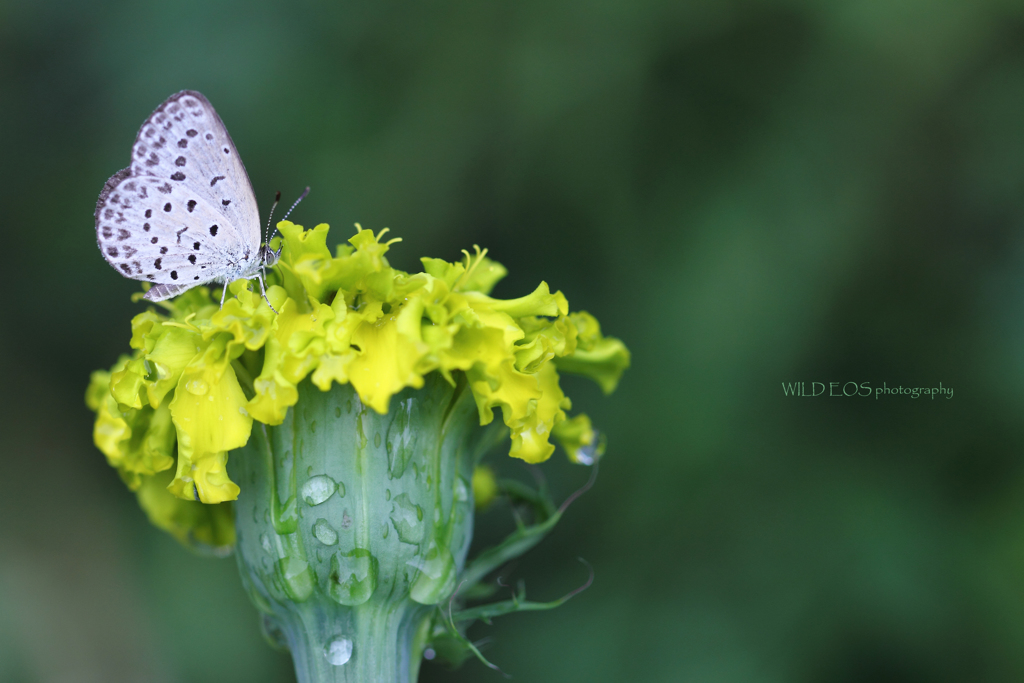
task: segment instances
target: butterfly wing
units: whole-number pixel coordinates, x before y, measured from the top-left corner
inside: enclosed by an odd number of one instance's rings
[[[183,91],[169,97],[144,123],[132,148],[132,165],[109,178],[99,198],[95,214],[98,244],[105,259],[124,276],[155,283],[146,297],[152,300],[167,298],[198,284],[237,277],[252,271],[259,258],[260,232],[258,209],[252,187],[232,140],[207,98],[194,91]]]

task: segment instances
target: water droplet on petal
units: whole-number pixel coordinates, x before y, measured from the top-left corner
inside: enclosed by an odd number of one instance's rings
[[[362,604],[370,598],[377,585],[378,561],[367,549],[356,548],[347,553],[337,552],[331,557],[331,566],[327,588],[331,598],[340,604],[348,606],[354,606]]]
[[[331,526],[326,519],[320,518],[314,523],[312,531],[318,541],[328,546],[337,544],[338,538],[338,534]]]
[[[448,597],[455,588],[456,570],[454,559],[448,548],[433,541],[432,540],[426,552],[405,563],[420,570],[420,574],[415,580],[410,591],[410,597],[419,604],[430,605],[435,604]]]
[[[464,502],[468,501],[468,487],[466,482],[462,477],[457,477],[455,482],[454,495],[456,501],[460,502]]]
[[[194,395],[204,395],[208,392],[209,388],[208,384],[203,379],[193,379],[186,382],[185,387],[188,392]]]
[[[337,637],[331,641],[325,646],[324,651],[325,656],[329,663],[335,666],[341,666],[348,662],[351,658],[353,650],[353,643],[350,639],[342,637]]]
[[[576,450],[573,459],[575,463],[587,466],[592,466],[599,457],[599,452],[602,441],[600,432],[595,431],[594,437],[591,443],[582,446]]]
[[[308,505],[313,506],[320,505],[331,497],[338,488],[337,482],[327,475],[317,475],[309,479],[304,483],[301,493],[302,497]]]
[[[391,520],[395,527],[401,541],[412,544],[418,544],[421,539],[421,523],[423,519],[423,509],[411,501],[407,493],[403,493],[394,498],[391,516]]]
[[[300,557],[284,557],[276,562],[277,574],[283,584],[283,589],[290,598],[298,602],[302,602],[309,598],[313,591],[316,583],[307,561]]]

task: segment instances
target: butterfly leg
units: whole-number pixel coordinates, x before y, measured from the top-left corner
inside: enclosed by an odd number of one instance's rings
[[[260,284],[261,288],[261,292],[263,297],[266,301],[271,309],[275,314],[279,314],[278,313],[269,300],[266,294],[266,290],[264,281],[262,273],[257,273],[256,277]]]
[[[229,282],[225,279],[224,286],[222,293],[222,296],[220,304],[221,308],[223,308],[224,303]]]

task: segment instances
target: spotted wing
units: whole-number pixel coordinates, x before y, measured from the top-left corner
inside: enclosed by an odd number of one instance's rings
[[[229,277],[237,277],[257,263],[260,240],[258,210],[249,179],[227,131],[208,101],[199,93],[184,90],[165,101],[142,126],[132,151],[133,165],[109,178],[96,206],[97,241],[105,259],[127,277],[168,286],[152,288],[147,298],[157,300],[169,297],[192,286]]]

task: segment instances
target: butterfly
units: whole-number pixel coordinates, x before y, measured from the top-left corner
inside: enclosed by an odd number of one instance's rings
[[[144,122],[132,147],[132,164],[107,180],[96,204],[95,221],[98,247],[108,263],[126,277],[152,283],[144,298],[151,301],[163,301],[196,286],[212,282],[223,282],[222,308],[228,284],[239,279],[258,279],[265,299],[265,269],[274,266],[281,254],[262,242],[258,206],[250,180],[228,132],[210,102],[197,91],[184,90],[168,97]]]

